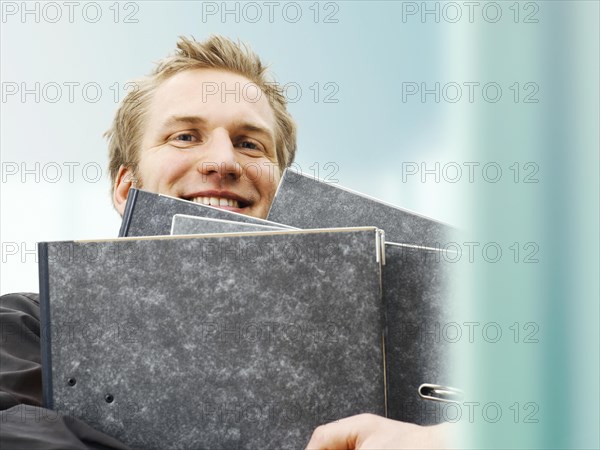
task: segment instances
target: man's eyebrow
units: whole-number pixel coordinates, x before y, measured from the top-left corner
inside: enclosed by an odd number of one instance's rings
[[[248,132],[253,132],[262,134],[270,138],[274,139],[274,133],[269,129],[265,127],[256,124],[245,122],[240,123],[235,123],[234,126],[237,129]]]
[[[172,126],[184,123],[193,125],[198,124],[205,124],[209,121],[201,116],[169,116],[163,124],[164,129]],[[245,122],[234,122],[231,127],[241,130],[261,133],[273,137],[273,132],[268,128],[255,123]]]
[[[233,129],[251,133],[257,133],[262,135],[270,140],[274,143],[275,139],[275,133],[269,128],[255,123],[243,121],[245,122],[235,122],[231,125]],[[207,119],[201,116],[178,116],[174,115],[166,119],[162,126],[162,129],[169,129],[172,127],[183,124],[190,125],[204,125],[208,123]]]
[[[162,125],[163,128],[169,128],[176,125],[181,124],[188,124],[192,125],[199,124],[204,124],[208,121],[206,119],[200,116],[170,116]]]

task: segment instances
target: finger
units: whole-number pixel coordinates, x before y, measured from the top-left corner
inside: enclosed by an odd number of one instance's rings
[[[316,427],[306,448],[308,450],[350,450],[358,447],[358,438],[366,431],[372,427],[374,415],[369,414],[361,414]]]

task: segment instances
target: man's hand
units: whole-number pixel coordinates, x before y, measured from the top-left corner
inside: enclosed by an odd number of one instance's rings
[[[448,444],[449,424],[443,424],[432,426],[422,426],[396,421],[371,414],[360,414],[315,428],[306,450],[317,450],[386,449],[435,449],[446,448]]]

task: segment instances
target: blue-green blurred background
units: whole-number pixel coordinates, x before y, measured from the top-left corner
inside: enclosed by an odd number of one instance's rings
[[[1,57],[2,92],[0,142],[2,166],[1,200],[2,292],[37,291],[37,268],[34,251],[36,241],[115,237],[121,220],[111,208],[104,132],[126,90],[126,82],[149,72],[156,61],[172,51],[179,34],[201,39],[215,32],[246,41],[269,64],[279,83],[288,85],[289,107],[299,126],[299,150],[295,168],[463,228],[468,244],[458,241],[461,250],[475,249],[459,281],[463,320],[478,323],[472,342],[463,340],[460,353],[468,397],[477,404],[471,417],[464,407],[459,424],[464,446],[480,448],[599,448],[599,3],[595,1],[479,2],[398,2],[394,1],[282,2],[149,2],[80,2],[70,7],[64,3],[2,2]],[[491,338],[480,331],[490,324],[503,333],[497,343]]]

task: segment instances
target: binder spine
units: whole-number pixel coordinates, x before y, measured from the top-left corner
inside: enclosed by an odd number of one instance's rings
[[[132,218],[133,211],[137,199],[138,189],[130,188],[128,195],[121,226],[118,237],[127,237]]]
[[[38,243],[39,273],[39,290],[40,312],[40,324],[41,330],[40,335],[41,355],[42,377],[42,399],[44,408],[53,409],[53,396],[51,338],[50,320],[49,287],[48,248],[48,243]]]
[[[384,384],[384,408],[385,418],[389,417],[389,395],[390,397],[388,366],[387,361],[388,357],[387,350],[388,333],[387,331],[388,317],[386,300],[384,294],[383,278],[384,272],[386,247],[384,230],[377,229],[377,250],[380,255],[379,262],[380,266],[379,277],[379,296],[381,303],[382,357]]]

